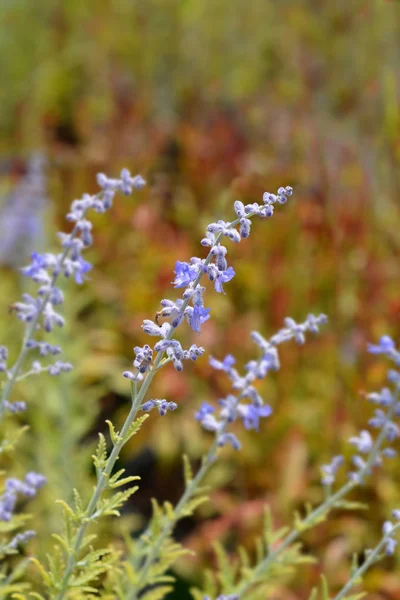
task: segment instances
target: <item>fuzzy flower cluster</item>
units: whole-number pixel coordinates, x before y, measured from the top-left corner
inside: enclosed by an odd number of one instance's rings
[[[400,430],[395,418],[400,416],[400,403],[399,399],[400,387],[400,371],[389,369],[387,376],[392,388],[384,387],[380,391],[367,394],[365,398],[379,408],[375,409],[374,415],[368,422],[370,429],[377,431],[375,438],[367,428],[363,430],[356,436],[352,436],[348,441],[357,450],[351,459],[355,469],[349,473],[349,478],[358,483],[362,483],[365,476],[369,475],[373,467],[380,466],[384,458],[394,458],[397,454],[393,444],[400,435]],[[368,351],[373,354],[381,354],[392,360],[398,367],[400,364],[400,353],[396,349],[394,341],[388,336],[383,336],[377,345],[373,344],[368,344]],[[343,456],[339,455],[333,458],[330,464],[321,466],[322,476],[322,485],[331,486],[335,482],[337,471],[344,462]]]
[[[0,521],[10,521],[13,515],[13,514],[19,494],[28,497],[34,497],[36,494],[38,489],[42,487],[47,481],[43,475],[33,472],[28,472],[24,481],[14,478],[8,478],[5,483],[5,490],[2,496],[0,496]]]
[[[33,530],[26,530],[26,531],[16,534],[6,546],[4,550],[7,553],[14,550],[15,551],[20,546],[26,543],[31,539],[36,536],[36,532]]]
[[[133,362],[134,371],[124,371],[123,376],[134,382],[143,380],[145,374],[154,367],[158,367],[165,352],[167,358],[164,362],[172,362],[175,369],[182,372],[184,360],[195,360],[204,353],[204,348],[192,344],[189,349],[183,349],[179,341],[173,337],[176,330],[185,320],[194,332],[200,333],[201,325],[210,318],[210,309],[205,307],[203,297],[206,288],[199,283],[204,275],[213,283],[216,292],[223,293],[223,285],[231,280],[235,275],[234,269],[226,262],[227,249],[220,241],[225,237],[236,243],[249,236],[252,217],[256,215],[262,217],[272,217],[274,204],[284,204],[293,192],[292,187],[280,187],[275,195],[268,192],[263,195],[263,204],[256,203],[245,205],[238,200],[234,204],[237,219],[232,222],[218,221],[208,225],[205,236],[201,242],[202,246],[210,248],[206,258],[192,257],[189,262],[177,261],[175,267],[175,277],[173,284],[175,288],[185,288],[181,298],[175,300],[165,299],[161,300],[161,310],[157,313],[155,321],[145,320],[142,326],[143,330],[147,335],[161,338],[152,348],[148,345],[134,348],[135,358]],[[153,349],[157,354],[155,360],[158,364],[153,363]],[[160,325],[159,319],[167,320]],[[159,413],[165,415],[165,410]],[[154,403],[151,407],[158,406]]]
[[[324,324],[327,320],[326,316],[322,314],[318,316],[309,315],[304,323],[298,325],[292,318],[286,318],[282,329],[268,341],[256,331],[251,334],[252,339],[262,352],[259,360],[252,360],[245,365],[245,373],[242,377],[234,367],[236,361],[233,356],[227,355],[222,362],[210,357],[210,364],[214,369],[225,372],[231,381],[233,393],[218,401],[219,406],[218,410],[210,404],[203,402],[199,410],[195,413],[195,417],[205,430],[215,433],[218,446],[222,447],[229,443],[234,449],[239,450],[241,446],[239,441],[233,433],[227,430],[229,425],[239,419],[243,422],[244,427],[249,430],[258,430],[260,418],[268,417],[272,412],[271,406],[264,404],[262,399],[254,385],[254,381],[264,379],[270,371],[277,371],[280,367],[277,345],[293,339],[300,344],[304,344],[306,332],[318,332],[320,325]]]
[[[400,510],[396,509],[392,511],[392,517],[398,523],[396,524],[389,520],[385,521],[382,528],[382,532],[384,537],[385,545],[385,553],[389,556],[393,555],[398,542],[394,537],[393,537],[396,531],[400,526]]]
[[[21,269],[22,274],[33,280],[38,286],[36,295],[23,294],[22,301],[15,303],[12,307],[18,318],[26,324],[27,332],[24,347],[22,351],[24,358],[28,350],[36,350],[42,358],[48,355],[54,356],[62,352],[59,347],[35,339],[36,332],[41,329],[47,332],[64,325],[64,318],[59,312],[59,307],[64,301],[63,293],[58,284],[60,277],[73,278],[78,285],[83,283],[93,266],[82,257],[82,252],[92,244],[92,224],[88,217],[89,210],[104,214],[111,206],[117,190],[129,195],[134,190],[140,190],[146,183],[140,175],[132,176],[128,170],[124,168],[119,179],[109,179],[103,174],[98,174],[97,181],[102,190],[94,196],[86,194],[80,199],[72,202],[67,218],[74,226],[70,233],[59,232],[58,236],[61,244],[61,252],[40,254],[34,251],[31,256],[31,263]],[[34,361],[30,370],[24,376],[46,370],[53,376],[68,371],[73,367],[68,363],[58,361],[47,367],[42,367],[39,361]],[[16,380],[19,375],[13,369],[7,370],[7,352],[4,346],[0,346],[0,371],[4,372],[9,380]],[[5,396],[4,401],[9,401]]]

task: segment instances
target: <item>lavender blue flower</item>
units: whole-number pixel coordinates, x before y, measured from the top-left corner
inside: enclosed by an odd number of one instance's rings
[[[391,556],[393,555],[398,542],[392,535],[394,534],[396,529],[392,522],[388,520],[384,522],[382,529],[384,535],[385,545],[385,551],[386,555]]]
[[[165,416],[168,411],[173,411],[177,409],[177,404],[174,402],[169,402],[164,399],[155,399],[147,401],[141,407],[144,412],[150,412],[153,408],[157,408],[160,416]]]
[[[5,401],[4,405],[6,411],[12,414],[15,414],[26,411],[26,403],[22,401],[15,401],[11,403],[7,401]]]
[[[395,348],[395,343],[390,336],[384,334],[380,339],[378,344],[373,344],[369,343],[367,347],[369,352],[372,354],[390,354]]]
[[[25,481],[22,481],[15,478],[8,478],[5,483],[5,492],[0,498],[0,521],[10,521],[13,515],[13,514],[17,500],[18,493],[27,497],[32,497],[36,495],[38,489],[42,487],[47,481],[43,475],[33,472],[29,472],[25,477]]]
[[[262,398],[252,384],[257,379],[261,379],[267,375],[269,371],[279,369],[279,361],[277,345],[294,338],[298,343],[303,343],[307,331],[315,332],[322,323],[326,322],[325,315],[314,316],[310,314],[304,323],[298,325],[293,319],[285,319],[285,327],[267,341],[257,332],[253,332],[251,337],[261,351],[260,359],[247,363],[244,376],[240,376],[234,367],[235,361],[233,355],[227,355],[222,362],[210,356],[210,365],[217,370],[225,372],[231,381],[232,389],[239,394],[228,394],[225,398],[218,400],[219,412],[211,405],[204,402],[194,416],[205,430],[215,433],[217,445],[222,446],[229,442],[235,449],[239,449],[240,444],[236,437],[227,432],[227,428],[240,417],[245,428],[249,430],[258,430],[260,418],[265,418],[271,415],[273,409],[268,405],[264,405]],[[249,399],[251,403],[245,403],[244,399]]]
[[[323,486],[332,486],[335,481],[337,472],[340,467],[344,462],[344,458],[341,454],[333,457],[330,464],[321,465],[321,469],[323,477],[321,481]]]
[[[39,350],[41,356],[59,354],[59,348],[37,340],[36,336],[40,329],[50,333],[55,326],[62,327],[65,320],[55,308],[64,302],[63,294],[57,284],[59,276],[72,277],[78,285],[83,283],[92,265],[82,257],[82,251],[92,244],[92,224],[87,216],[90,209],[101,214],[110,208],[114,195],[118,190],[127,195],[134,189],[141,189],[146,183],[140,175],[132,176],[128,170],[124,168],[119,179],[109,179],[103,174],[98,174],[98,182],[103,191],[94,196],[86,194],[79,200],[74,200],[67,215],[67,220],[75,225],[70,233],[59,232],[58,236],[63,250],[58,253],[44,253],[32,252],[31,263],[21,269],[22,274],[30,278],[38,285],[37,295],[23,294],[22,301],[14,303],[13,309],[19,319],[26,324],[25,341],[14,367],[8,373],[8,380],[3,391],[0,407],[0,417],[9,407],[9,398],[14,383],[23,377],[46,370],[52,375],[58,375],[71,369],[70,363],[58,361],[44,368],[37,364],[24,375],[20,375],[26,354],[31,349]],[[0,371],[7,372],[7,367],[2,356],[3,352],[0,356]]]
[[[16,550],[18,546],[25,544],[25,543],[31,539],[36,536],[36,532],[32,530],[27,530],[25,531],[15,535],[7,545],[6,548],[6,552],[8,549],[15,550]]]
[[[203,421],[206,416],[215,412],[216,409],[213,406],[206,402],[203,402],[200,407],[200,408],[195,414],[195,419],[199,421]]]
[[[0,373],[5,372],[7,369],[8,349],[4,346],[0,346]]]
[[[197,278],[199,272],[197,267],[188,263],[184,262],[176,261],[175,272],[176,276],[173,283],[175,288],[186,287],[193,281]]]
[[[366,430],[362,430],[358,437],[352,437],[349,439],[349,443],[355,446],[360,453],[366,454],[370,452],[372,448],[373,442],[370,432]]]
[[[349,437],[349,443],[354,446],[357,452],[368,456],[364,459],[358,454],[353,455],[351,460],[355,469],[349,473],[350,480],[362,485],[365,476],[370,474],[373,468],[381,465],[384,458],[392,458],[398,454],[391,444],[400,436],[400,428],[394,421],[395,417],[400,415],[400,404],[399,400],[400,388],[400,373],[394,370],[388,370],[388,380],[394,387],[394,391],[385,386],[378,392],[367,393],[365,396],[368,401],[380,407],[375,409],[373,417],[369,419],[368,424],[371,429],[379,430],[375,439],[368,430],[362,430],[358,436]],[[377,345],[369,344],[367,349],[374,354],[382,354],[397,363],[399,354],[392,339],[388,336],[383,336]],[[342,458],[335,457],[330,465],[326,465],[322,467],[324,485],[333,485],[337,468],[342,464]]]
[[[236,360],[231,354],[228,354],[223,360],[222,362],[215,359],[214,359],[211,355],[209,359],[209,363],[214,369],[218,370],[222,370],[228,373],[233,365],[235,364]]]
[[[242,237],[247,237],[250,232],[251,217],[256,216],[267,217],[266,206],[282,200],[293,193],[290,187],[279,189],[272,200],[264,200],[264,206],[256,203],[245,205],[239,201],[235,202],[234,207],[239,218],[232,222],[218,221],[207,225],[205,237],[201,241],[202,246],[210,248],[208,255],[205,259],[192,257],[189,262],[177,261],[175,267],[175,277],[173,284],[175,288],[185,288],[181,299],[173,300],[165,299],[161,301],[161,310],[157,313],[155,322],[146,319],[141,327],[147,335],[163,338],[153,346],[157,354],[153,365],[156,369],[170,361],[178,372],[183,369],[183,361],[187,358],[194,360],[203,353],[205,349],[197,349],[194,345],[188,350],[183,350],[179,342],[173,339],[174,332],[185,319],[195,332],[200,332],[200,327],[210,316],[210,309],[204,307],[203,296],[205,288],[199,284],[202,276],[206,274],[218,293],[224,293],[223,285],[231,280],[235,274],[234,269],[228,265],[226,258],[227,250],[220,242],[222,237],[227,237],[235,243],[240,242]],[[266,413],[266,409],[262,411],[247,411],[245,421],[247,427],[258,427],[258,419]],[[99,175],[98,183],[106,190],[114,190],[118,188],[118,182]],[[122,374],[132,381],[143,379],[143,374],[126,371]],[[237,375],[236,380],[236,389],[243,387],[243,383]],[[171,323],[158,324],[160,318],[171,319]],[[255,397],[255,392],[246,389],[247,397]],[[167,360],[162,362],[164,352],[167,356]],[[152,368],[148,365],[147,371],[151,374]],[[269,360],[268,369],[272,364],[272,360]],[[256,375],[261,376],[262,368]],[[235,228],[239,224],[239,231]],[[235,372],[231,371],[233,377]],[[272,349],[269,354],[273,354]]]

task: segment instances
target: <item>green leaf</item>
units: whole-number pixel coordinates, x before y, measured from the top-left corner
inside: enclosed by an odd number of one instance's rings
[[[107,448],[105,436],[101,433],[99,433],[99,440],[96,452],[96,454],[92,456],[94,464],[96,468],[98,479],[101,473],[105,467],[107,459]]]
[[[138,432],[145,421],[150,415],[148,414],[144,414],[138,418],[133,422],[124,438],[124,443],[125,443],[133,436]]]
[[[120,442],[122,438],[120,436],[119,432],[116,432],[113,423],[109,420],[104,421],[106,422],[109,428],[109,432],[111,440],[114,446],[119,442]]]
[[[193,479],[193,474],[188,456],[185,453],[183,456],[184,480],[187,488],[191,483]]]
[[[141,600],[163,600],[168,593],[173,590],[172,586],[161,586],[159,587],[149,591],[142,595],[141,596]]]

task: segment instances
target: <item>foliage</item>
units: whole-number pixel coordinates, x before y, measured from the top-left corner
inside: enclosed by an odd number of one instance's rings
[[[338,453],[350,456],[344,441],[365,426],[369,409],[353,398],[382,383],[384,368],[365,357],[365,343],[388,330],[397,338],[398,190],[398,2],[316,3],[309,0],[296,7],[285,2],[213,3],[198,0],[105,3],[60,6],[41,0],[33,10],[25,1],[7,3],[0,9],[7,26],[0,41],[2,70],[8,83],[1,89],[2,173],[12,171],[0,181],[0,230],[6,230],[3,208],[10,205],[10,191],[24,178],[25,158],[32,149],[43,148],[50,159],[46,169],[52,203],[41,216],[48,220],[35,246],[40,252],[49,247],[43,234],[64,214],[67,203],[84,189],[92,190],[95,171],[117,172],[128,161],[149,174],[149,192],[114,208],[111,220],[95,215],[98,244],[88,257],[97,265],[86,288],[77,290],[67,283],[67,330],[53,336],[76,369],[59,380],[44,375],[20,381],[15,399],[28,402],[29,410],[8,420],[1,459],[6,475],[23,478],[27,469],[46,474],[49,482],[26,507],[37,534],[27,548],[46,565],[45,555],[53,552],[49,534],[60,529],[59,497],[71,505],[73,488],[79,489],[85,505],[97,480],[91,461],[99,429],[112,450],[106,419],[121,429],[130,397],[120,376],[133,345],[146,343],[139,322],[155,315],[172,279],[172,265],[177,257],[195,255],[199,233],[206,223],[226,213],[237,198],[253,202],[267,186],[286,180],[294,184],[296,198],[269,227],[255,226],[250,243],[233,248],[232,260],[237,274],[225,296],[209,298],[213,321],[204,325],[204,344],[218,357],[239,344],[244,362],[253,356],[245,334],[252,327],[269,332],[278,329],[287,313],[302,319],[311,309],[329,314],[329,328],[304,351],[288,346],[281,350],[284,368],[258,387],[277,413],[258,437],[247,431],[239,435],[244,447],[239,455],[227,452],[207,474],[211,501],[200,504],[192,517],[171,519],[174,537],[188,552],[175,563],[173,574],[185,589],[200,584],[200,573],[214,564],[213,543],[220,539],[233,563],[240,545],[254,559],[253,537],[260,532],[263,508],[267,499],[275,524],[289,523],[294,512],[304,516],[304,503],[319,504],[319,466]],[[204,399],[222,397],[228,390],[203,359],[179,374],[165,368],[152,383],[154,397],[177,400],[180,410],[169,416],[169,424],[152,416],[121,453],[116,469],[125,468],[127,476],[141,474],[141,489],[127,501],[121,517],[97,520],[95,548],[115,546],[124,558],[100,577],[104,597],[114,598],[116,582],[123,588],[131,568],[126,532],[132,532],[134,547],[149,551],[142,539],[150,514],[150,497],[158,497],[163,517],[161,527],[168,521],[164,501],[175,507],[187,488],[182,485],[180,455],[186,451],[195,474],[209,443],[191,416]],[[323,566],[298,570],[285,578],[275,592],[282,598],[307,598],[313,585],[321,598],[320,571],[325,571],[331,595],[347,581],[349,556],[375,544],[380,535],[380,523],[398,503],[399,472],[395,460],[364,486],[352,491],[351,501],[371,510],[348,512],[344,504],[315,528],[302,532],[306,550]],[[8,343],[12,360],[17,355],[20,330],[8,312],[23,282],[6,266],[1,270],[0,339]],[[365,576],[365,588],[390,595],[394,580],[384,569],[373,568]],[[28,256],[4,260],[2,235],[0,257],[6,265],[27,265]],[[42,584],[31,565],[27,576],[37,590]],[[193,343],[193,333],[182,332],[182,340]]]

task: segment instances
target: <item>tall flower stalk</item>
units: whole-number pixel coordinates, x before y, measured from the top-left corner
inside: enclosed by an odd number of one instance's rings
[[[135,491],[136,487],[115,494],[109,499],[103,497],[105,491],[133,481],[134,477],[121,479],[122,471],[112,475],[115,464],[123,447],[144,421],[146,414],[137,419],[139,409],[146,412],[156,407],[161,415],[176,408],[175,403],[157,399],[144,401],[152,380],[160,369],[171,362],[177,371],[182,371],[184,360],[195,360],[204,353],[204,349],[194,344],[185,351],[178,340],[174,338],[175,332],[185,319],[194,331],[200,332],[201,326],[209,317],[209,309],[204,308],[203,297],[205,289],[200,283],[204,275],[213,283],[216,291],[222,294],[224,285],[236,275],[232,267],[228,267],[226,259],[227,248],[220,243],[225,236],[236,243],[249,236],[252,216],[271,217],[277,204],[284,204],[293,193],[290,187],[281,187],[276,194],[264,193],[263,204],[256,203],[245,206],[238,200],[234,205],[237,218],[231,222],[218,221],[208,226],[202,245],[211,249],[205,259],[194,257],[188,262],[176,262],[174,288],[185,288],[181,299],[174,301],[165,299],[161,301],[161,309],[157,316],[157,321],[145,320],[142,328],[148,335],[161,338],[152,349],[147,343],[143,348],[135,347],[135,358],[132,371],[125,371],[124,376],[131,381],[131,408],[120,432],[116,432],[113,425],[109,424],[113,449],[107,456],[104,439],[101,438],[95,461],[97,476],[97,485],[85,509],[82,508],[80,499],[74,510],[65,504],[68,533],[60,539],[64,555],[65,567],[50,577],[42,570],[44,576],[57,600],[62,600],[74,584],[74,579],[79,566],[81,550],[87,545],[86,538],[89,524],[103,515],[116,514],[118,507]],[[122,185],[101,175],[100,183],[106,191]],[[232,441],[234,434],[225,434],[217,439],[219,446]],[[160,318],[165,319],[162,325],[157,324]]]

